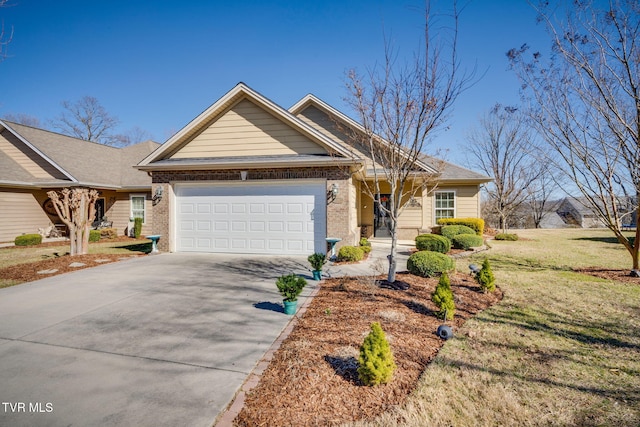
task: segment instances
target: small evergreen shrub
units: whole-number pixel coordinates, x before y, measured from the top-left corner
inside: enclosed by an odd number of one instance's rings
[[[101,238],[110,239],[114,239],[118,237],[116,228],[104,228],[99,230],[100,232],[100,236]]]
[[[484,220],[481,218],[441,218],[436,222],[440,225],[464,225],[473,229],[477,235],[482,235],[484,230]]]
[[[143,222],[143,219],[141,218],[134,218],[134,236],[135,238],[139,238],[141,234]]]
[[[371,244],[368,240],[367,238],[361,238],[359,244],[360,249],[362,249],[365,254],[366,254],[370,253],[372,249]]]
[[[520,238],[517,234],[507,233],[500,233],[495,235],[495,240],[512,241],[516,241]]]
[[[359,261],[364,258],[364,252],[361,247],[349,246],[344,246],[340,248],[337,257],[338,261],[345,262],[350,262]]]
[[[415,239],[417,251],[432,251],[441,253],[446,254],[451,248],[451,241],[447,238],[443,236],[434,234],[423,234],[416,237]]]
[[[99,241],[101,236],[101,232],[98,230],[90,230],[89,233],[89,242],[97,242]]]
[[[371,386],[388,383],[391,379],[394,371],[397,367],[394,360],[390,347],[383,330],[378,322],[371,323],[371,330],[365,339],[360,349],[358,373],[358,377],[364,385]]]
[[[475,234],[461,234],[453,237],[453,244],[454,248],[460,249],[467,250],[473,247],[481,247],[484,243],[483,237]]]
[[[441,273],[448,271],[453,270],[454,266],[453,259],[448,256],[441,253],[430,251],[419,251],[410,256],[407,262],[407,268],[410,273],[423,277],[433,277]]]
[[[308,261],[312,267],[313,270],[318,271],[322,270],[323,265],[326,263],[326,255],[323,253],[318,252],[308,256]]]
[[[307,284],[306,280],[304,278],[300,277],[295,274],[291,273],[292,274],[280,276],[276,281],[276,285],[280,294],[282,295],[284,301],[291,302],[296,301],[303,289]]]
[[[15,238],[14,242],[15,246],[26,246],[37,245],[42,243],[42,236],[39,234],[24,234]]]
[[[476,277],[476,280],[480,285],[484,292],[493,292],[495,289],[495,279],[488,259],[486,257],[481,268]]]
[[[476,235],[475,231],[471,228],[464,225],[450,225],[446,226],[443,226],[441,230],[441,234],[445,237],[452,241],[455,236],[465,234]]]
[[[450,281],[446,272],[444,272],[441,276],[439,281],[432,295],[432,300],[439,310],[436,315],[441,318],[445,318],[450,321],[454,318],[455,310],[455,305],[454,296],[450,286]]]

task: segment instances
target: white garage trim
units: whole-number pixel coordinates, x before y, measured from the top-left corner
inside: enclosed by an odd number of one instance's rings
[[[175,197],[174,222],[175,250],[179,252],[202,252],[300,255],[326,251],[326,180],[307,180],[281,181],[259,181],[178,183],[174,184]]]

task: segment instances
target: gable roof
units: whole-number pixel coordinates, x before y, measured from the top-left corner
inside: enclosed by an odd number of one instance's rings
[[[362,125],[345,114],[326,103],[312,94],[308,94],[290,108],[289,111],[296,116],[310,106],[313,106],[319,109],[329,116],[334,118],[342,122],[346,126],[357,132],[366,133],[365,129]],[[428,164],[416,158],[415,165],[429,173],[436,174],[440,172],[438,171]],[[379,136],[380,141],[387,144],[389,143]]]
[[[297,163],[297,165],[313,165],[335,161],[355,162],[351,152],[341,145],[314,128],[305,123],[286,110],[252,89],[243,83],[238,84],[168,140],[158,149],[142,160],[137,167],[142,170],[165,169],[194,169],[214,166],[218,168],[231,167],[236,167],[240,164],[260,164],[273,165]],[[232,107],[244,100],[249,101],[281,122],[303,135],[326,150],[326,155],[294,155],[272,156],[255,156],[239,158],[230,157],[210,158],[170,158],[172,154],[178,151],[222,116]]]
[[[0,131],[12,140],[8,142],[26,156],[43,165],[50,171],[58,171],[45,178],[36,176],[17,162],[9,155],[0,151],[0,165],[7,166],[0,168],[0,184],[33,187],[51,187],[76,185],[115,189],[134,188],[145,188],[151,186],[151,179],[145,173],[132,168],[138,161],[159,146],[156,142],[149,141],[122,148],[112,147],[4,120],[0,120]]]

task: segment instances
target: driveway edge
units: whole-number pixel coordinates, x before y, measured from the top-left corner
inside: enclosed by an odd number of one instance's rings
[[[233,421],[244,407],[245,398],[247,393],[257,386],[263,373],[269,365],[273,358],[275,353],[293,330],[297,322],[299,317],[303,316],[311,302],[320,290],[320,282],[306,299],[297,312],[292,318],[287,325],[258,362],[224,411],[217,417],[213,424],[213,427],[233,427]]]

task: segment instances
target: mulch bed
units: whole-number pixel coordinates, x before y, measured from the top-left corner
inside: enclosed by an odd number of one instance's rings
[[[636,277],[630,276],[630,270],[612,269],[607,269],[600,267],[588,267],[584,268],[577,268],[573,270],[577,272],[608,280],[623,282],[624,283],[640,285],[640,278]]]
[[[28,282],[41,279],[52,276],[82,269],[119,261],[125,258],[141,256],[144,253],[135,253],[132,255],[118,255],[92,254],[71,256],[67,254],[63,254],[45,260],[29,263],[16,265],[0,269],[0,278],[15,280],[21,282]],[[57,269],[56,272],[48,274],[39,274],[38,271],[50,270]],[[73,263],[82,263],[86,265],[79,267],[69,267]],[[100,262],[95,261],[100,259]]]
[[[330,279],[321,283],[321,288],[292,332],[279,349],[256,387],[247,395],[244,408],[235,420],[238,426],[330,426],[349,421],[371,418],[403,402],[415,388],[422,373],[444,343],[435,333],[442,321],[434,315],[435,306],[430,300],[438,279],[426,279],[408,274],[398,274],[398,280],[408,284],[410,288],[406,291],[380,288],[373,279],[353,278]],[[372,387],[362,386],[357,377],[357,361],[359,348],[373,321],[380,322],[390,343],[398,368],[389,384]],[[448,323],[455,331],[469,318],[500,300],[503,296],[500,289],[485,295],[469,275],[457,273],[451,277],[451,286],[455,296],[457,309],[454,321]]]

